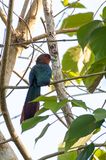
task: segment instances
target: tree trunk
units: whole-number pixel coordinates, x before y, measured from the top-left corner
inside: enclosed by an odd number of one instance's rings
[[[48,44],[48,48],[53,60],[52,61],[52,68],[54,81],[58,81],[63,79],[63,77],[61,69],[60,61],[59,57],[58,48],[57,44],[55,40],[56,40],[56,36],[54,22],[54,18],[52,12],[52,0],[43,0],[43,5],[44,9],[45,19],[47,28],[47,32],[48,38],[47,36]],[[55,85],[55,88],[60,101],[61,101],[67,98],[67,95],[65,89],[64,83],[62,82],[63,83],[59,83]],[[73,117],[69,104],[68,103],[62,108],[63,112],[63,113],[65,117],[66,123],[67,121],[67,126],[68,126],[72,123]]]
[[[13,150],[8,143],[3,143],[5,144],[0,144],[0,160],[18,160],[18,159],[15,154]],[[1,143],[6,141],[2,133],[0,131],[0,143]]]

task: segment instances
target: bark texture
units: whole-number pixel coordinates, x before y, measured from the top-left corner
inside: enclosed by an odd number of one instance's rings
[[[3,143],[5,144],[0,144],[0,160],[14,160],[18,160],[18,159],[15,154],[13,150],[8,143]],[[1,131],[0,133],[0,143],[5,142],[5,139]],[[9,159],[7,159],[7,158],[8,158]]]
[[[43,0],[43,5],[44,9],[45,19],[46,23],[47,31],[48,48],[53,60],[52,61],[52,65],[53,77],[54,81],[58,81],[63,79],[59,57],[58,47],[56,41],[55,42],[56,38],[56,34],[55,30],[54,19],[52,11],[52,0]],[[65,91],[65,87],[63,82],[61,83],[59,83],[55,85],[55,88],[60,101],[61,101],[67,98],[67,95]],[[73,118],[71,110],[69,105],[68,103],[62,108],[68,127],[72,122],[72,118]]]

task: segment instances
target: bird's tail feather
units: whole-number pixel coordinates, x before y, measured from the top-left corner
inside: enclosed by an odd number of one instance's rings
[[[39,109],[39,102],[34,102],[36,103],[28,102],[30,103],[25,103],[23,109],[21,116],[20,123],[21,123],[27,119],[32,118]]]

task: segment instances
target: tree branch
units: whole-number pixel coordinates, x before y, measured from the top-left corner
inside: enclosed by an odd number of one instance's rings
[[[1,90],[0,92],[1,106],[2,113],[6,123],[8,129],[10,134],[13,139],[13,140],[18,148],[20,152],[24,158],[24,159],[31,160],[31,159],[30,155],[29,155],[21,141],[16,132],[12,124],[9,113],[7,107],[5,96],[5,90],[3,89],[5,85],[6,70],[7,64],[9,49],[9,48],[11,41],[11,26],[12,20],[13,6],[14,0],[10,0],[9,3],[8,15],[7,22],[7,29],[6,38],[4,50],[3,55],[2,62],[1,75],[0,84]]]
[[[20,33],[26,40],[26,34],[27,36],[27,40],[29,36],[29,32],[27,27],[28,26],[33,34],[33,30],[35,30],[36,19],[37,20],[39,16],[39,15],[41,12],[42,4],[42,0],[33,0],[32,5],[30,7],[30,9],[29,9],[27,14],[25,18],[24,19],[20,19],[22,18],[20,17],[18,25],[16,30],[19,32],[20,32]],[[26,27],[25,22],[27,25]],[[32,40],[31,41],[32,43]]]
[[[26,79],[22,78],[22,76],[14,70],[13,71],[14,75],[15,74],[21,79],[28,85],[29,85],[28,81]]]
[[[11,141],[13,141],[13,139],[11,138],[9,139],[8,139],[2,142],[0,142],[0,145],[2,145]]]
[[[106,73],[106,71],[102,71],[104,72],[99,72],[91,74],[80,76],[69,78],[55,81],[50,83],[50,85],[54,85],[59,83],[73,80],[81,79],[82,77],[82,79],[91,77],[101,75],[105,75]],[[4,89],[28,89],[28,86],[4,86]],[[99,90],[100,90],[100,89],[99,88]]]
[[[24,18],[26,11],[26,10],[28,6],[29,0],[25,0],[23,6],[20,16],[22,18]]]
[[[65,151],[58,151],[60,152],[56,152],[42,157],[43,158],[41,158],[37,160],[44,160],[57,156],[65,153]]]
[[[20,43],[14,43],[10,45],[15,46],[16,45],[17,46],[21,46],[25,44],[26,45],[28,45],[32,43],[32,42],[33,39],[33,43],[42,39],[47,38],[47,34],[45,33],[46,34],[42,34],[32,38],[32,40],[31,39],[20,42],[22,43],[18,42]],[[73,32],[77,32],[78,28],[69,28],[67,29],[60,29],[55,31],[57,35],[58,34],[61,34]],[[55,42],[57,40],[50,40],[52,41],[48,40],[51,42]],[[2,44],[1,47],[3,47]]]
[[[68,152],[63,151],[65,150],[57,152],[44,156],[37,160],[45,160],[53,157],[67,153],[80,150],[85,149],[83,148],[87,147],[87,145],[80,145],[82,146],[74,147],[70,148],[70,151]],[[106,147],[106,143],[102,143],[100,144],[94,144],[95,147]]]
[[[0,8],[0,16],[5,25],[7,25],[7,18],[1,7]]]
[[[52,61],[52,69],[54,81],[58,81],[62,79],[63,79],[62,73],[61,70],[60,62],[59,57],[57,43],[55,42],[48,42],[51,41],[55,41],[56,38],[54,37],[56,36],[54,28],[55,28],[54,25],[54,19],[52,13],[52,4],[51,0],[43,0],[43,6],[45,17],[46,25],[47,29],[47,33],[48,37],[47,36],[48,44],[48,46],[49,52],[51,56],[52,58],[53,56],[54,61]],[[55,85],[56,91],[60,101],[68,97],[66,96],[68,95],[66,95],[64,83],[60,83],[58,84],[56,83]],[[63,110],[62,108],[68,127],[72,121],[72,113],[69,105],[67,102],[67,105],[63,107]]]

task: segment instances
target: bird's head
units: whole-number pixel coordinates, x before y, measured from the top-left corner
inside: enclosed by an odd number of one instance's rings
[[[39,56],[38,57],[36,61],[36,63],[38,63],[49,64],[51,59],[51,56],[48,54],[42,54]]]

